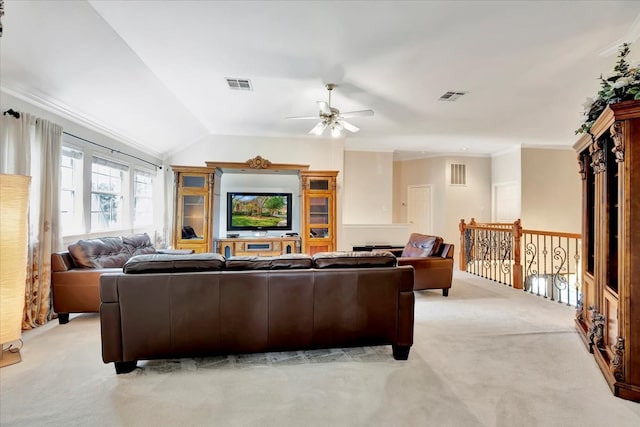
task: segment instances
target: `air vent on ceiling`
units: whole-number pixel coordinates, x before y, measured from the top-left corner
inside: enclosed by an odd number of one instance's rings
[[[444,101],[451,101],[451,102],[456,100],[467,93],[468,92],[462,91],[448,91],[440,97],[439,100]]]
[[[466,164],[458,164],[452,163],[450,166],[451,173],[450,174],[450,185],[466,186]]]
[[[243,90],[252,91],[253,89],[250,80],[246,79],[232,78],[226,78],[226,80],[230,89],[237,90]]]

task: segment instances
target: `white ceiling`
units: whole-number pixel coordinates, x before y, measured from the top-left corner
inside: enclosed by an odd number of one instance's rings
[[[316,121],[284,120],[286,116],[317,115],[316,101],[328,99],[324,83],[337,83],[331,103],[343,111],[373,109],[376,116],[349,119],[363,130],[346,138],[346,149],[395,151],[398,158],[435,153],[490,154],[518,145],[572,146],[581,117],[582,101],[597,92],[599,74],[612,72],[619,43],[637,39],[640,28],[640,1],[492,2],[279,1],[246,2],[201,1],[6,1],[0,45],[0,83],[4,92],[39,103],[111,133],[162,158],[210,134],[268,136],[294,138],[326,138],[306,135]],[[224,77],[249,78],[255,89],[250,92],[229,90]],[[455,102],[439,102],[438,98],[448,90],[469,92]],[[631,62],[640,57],[640,49],[632,47]]]

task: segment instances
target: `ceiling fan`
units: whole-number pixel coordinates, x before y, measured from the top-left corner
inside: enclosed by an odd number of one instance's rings
[[[346,112],[342,113],[336,108],[331,107],[331,92],[337,86],[331,82],[325,86],[329,92],[328,102],[321,101],[317,101],[319,112],[319,116],[303,116],[287,117],[287,119],[298,119],[302,120],[309,119],[321,119],[308,133],[320,136],[328,127],[331,131],[331,134],[334,138],[340,136],[343,129],[353,133],[357,132],[361,129],[343,119],[348,118],[366,116],[374,116],[374,111],[370,109]]]

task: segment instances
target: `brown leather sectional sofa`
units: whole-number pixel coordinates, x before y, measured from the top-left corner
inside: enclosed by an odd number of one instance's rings
[[[108,237],[86,240],[81,240],[69,245],[68,251],[53,253],[51,261],[52,275],[52,287],[54,311],[58,314],[59,324],[66,324],[69,320],[69,313],[98,312],[100,305],[99,286],[100,276],[104,273],[122,272],[123,265],[132,257],[137,255],[157,253],[152,245],[149,237],[146,233],[120,237]]]
[[[396,257],[390,253],[356,253],[320,253],[313,256],[298,254],[269,258],[236,257],[226,260],[218,254],[198,254],[179,257],[170,255],[144,255],[131,258],[120,273],[103,274],[100,280],[102,353],[104,363],[114,362],[117,373],[129,372],[135,368],[138,360],[150,359],[352,346],[392,344],[395,359],[406,360],[413,341],[414,303],[412,266],[396,267]]]

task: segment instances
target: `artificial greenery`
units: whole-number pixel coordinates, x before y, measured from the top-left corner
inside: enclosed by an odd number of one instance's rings
[[[630,51],[630,43],[625,43],[620,46],[618,56],[618,60],[614,69],[614,73],[609,77],[605,78],[600,75],[601,88],[595,99],[588,97],[584,104],[584,113],[583,122],[579,128],[574,132],[577,134],[584,133],[588,133],[595,121],[605,109],[607,105],[629,100],[640,100],[640,65],[632,69],[627,62],[626,58]]]

